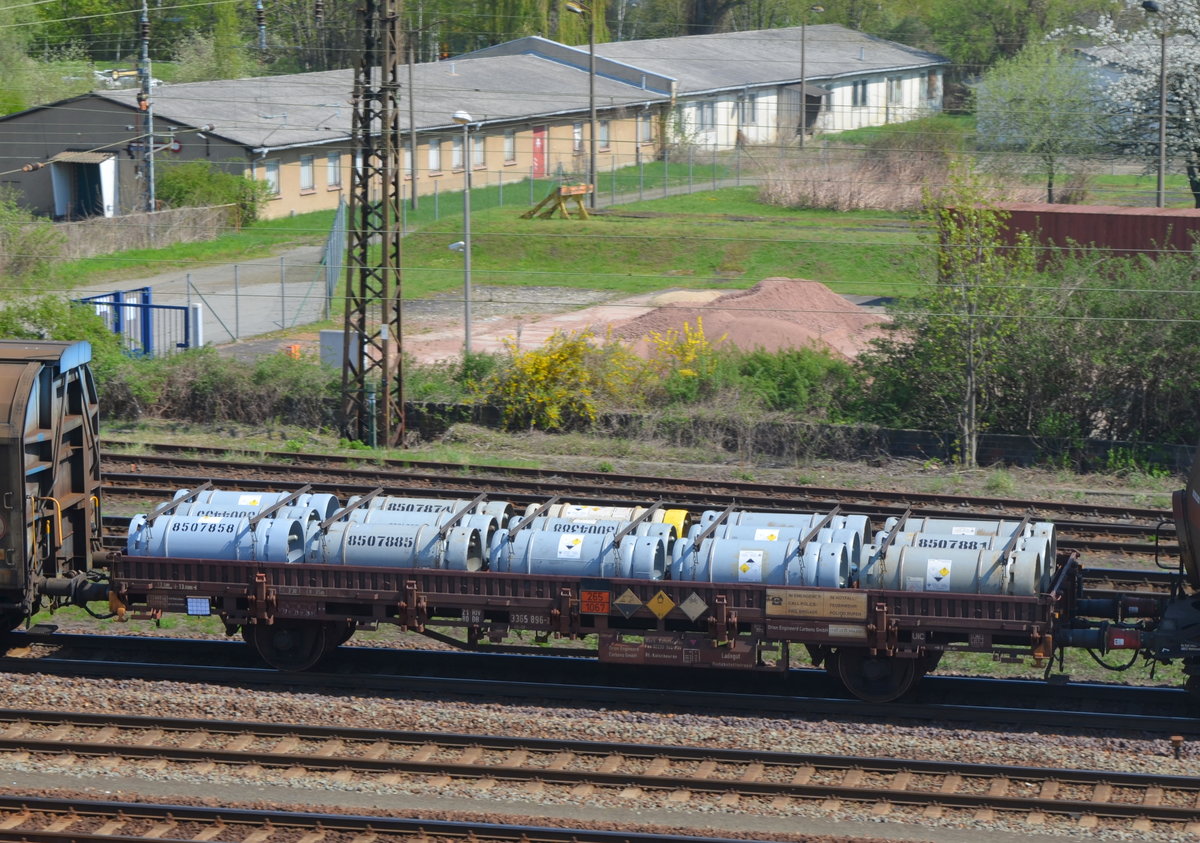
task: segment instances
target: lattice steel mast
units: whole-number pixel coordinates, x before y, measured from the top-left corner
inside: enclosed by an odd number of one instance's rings
[[[377,419],[380,440],[388,446],[403,445],[405,430],[402,359],[401,250],[401,190],[403,175],[400,163],[399,72],[403,43],[400,0],[364,0],[360,9],[364,45],[356,70],[353,97],[352,140],[355,157],[352,165],[342,393],[345,432],[351,439],[370,440]],[[379,249],[376,259],[370,254],[373,244]],[[372,309],[379,315],[376,321],[371,318]],[[378,405],[372,400],[377,391]]]

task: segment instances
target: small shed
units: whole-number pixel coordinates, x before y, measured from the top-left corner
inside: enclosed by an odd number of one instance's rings
[[[1163,251],[1190,252],[1195,248],[1200,237],[1200,209],[1159,208],[1035,203],[1001,203],[996,207],[1010,215],[1007,225],[1009,236],[1015,240],[1015,233],[1029,233],[1036,244],[1052,247],[1090,246],[1111,250],[1116,255],[1148,254],[1152,256]]]

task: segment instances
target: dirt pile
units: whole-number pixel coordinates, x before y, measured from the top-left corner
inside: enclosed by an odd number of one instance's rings
[[[686,322],[693,326],[702,318],[705,335],[715,344],[723,337],[722,345],[732,345],[744,350],[780,351],[785,349],[823,346],[846,358],[856,357],[870,339],[881,334],[880,325],[887,317],[866,311],[849,302],[819,282],[778,277],[765,279],[748,290],[725,294],[705,304],[686,301],[666,302],[660,307],[612,328],[614,336],[629,341],[639,352],[647,347],[647,335],[675,329],[680,332]]]

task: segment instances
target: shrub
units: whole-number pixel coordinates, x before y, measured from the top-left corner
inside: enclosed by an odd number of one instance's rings
[[[195,206],[236,205],[238,209],[238,219],[240,226],[255,221],[268,196],[266,184],[221,169],[206,161],[190,161],[164,165],[157,171],[155,183],[157,197],[168,204],[176,207]]]
[[[759,399],[767,410],[786,411],[820,417],[829,417],[839,408],[842,396],[855,387],[856,380],[853,368],[848,362],[835,358],[829,352],[815,349],[791,349],[773,353],[758,350],[741,355],[738,364],[738,374],[746,380],[751,393]]]
[[[49,220],[38,218],[18,205],[14,192],[5,188],[0,194],[0,273],[10,282],[8,286],[26,288],[50,278],[52,263],[60,257],[64,238]]]

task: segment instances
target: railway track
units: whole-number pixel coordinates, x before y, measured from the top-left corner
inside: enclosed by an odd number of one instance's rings
[[[83,765],[129,765],[133,758],[161,769],[179,764],[204,774],[220,767],[274,769],[290,776],[327,777],[349,787],[357,783],[437,789],[467,779],[483,790],[502,783],[536,794],[558,790],[585,797],[597,789],[618,790],[625,798],[733,808],[741,801],[768,800],[772,808],[785,810],[797,803],[820,800],[824,810],[836,810],[838,803],[871,803],[877,816],[902,806],[918,806],[926,817],[939,818],[954,811],[1015,813],[1032,823],[1049,816],[1077,817],[1080,827],[1094,827],[1101,819],[1126,821],[1130,831],[1172,828],[1184,833],[1200,833],[1200,781],[1193,777],[905,759],[834,756],[724,749],[343,728],[0,709],[0,751],[40,757],[72,758]]]
[[[695,836],[495,824],[326,813],[208,807],[184,805],[0,795],[0,840],[35,843],[108,843],[137,840],[146,843],[219,840],[231,843],[364,843],[456,841],[467,843],[736,843],[731,840]]]
[[[416,489],[444,484],[455,490],[489,487],[538,494],[578,494],[583,490],[609,497],[637,497],[690,494],[703,501],[736,499],[744,506],[749,501],[839,504],[861,511],[868,508],[883,515],[901,515],[910,505],[915,509],[969,510],[1019,518],[1029,514],[1040,520],[1089,520],[1110,522],[1122,527],[1153,529],[1158,522],[1171,519],[1164,509],[958,495],[862,490],[806,485],[682,479],[671,480],[656,476],[516,467],[477,466],[414,460],[383,459],[364,467],[361,460],[331,455],[300,455],[290,452],[249,452],[239,455],[233,450],[147,443],[153,454],[129,454],[106,449],[101,452],[104,473],[154,473],[165,469],[202,470],[218,469],[252,476],[297,475],[328,482],[349,478],[360,489],[359,478],[377,485],[391,483]],[[1173,523],[1163,526],[1164,535],[1173,533]]]
[[[1086,728],[1121,733],[1200,736],[1200,715],[1193,698],[1180,689],[1096,684],[1047,684],[1043,682],[928,675],[913,700],[879,704],[845,698],[821,670],[795,669],[790,676],[739,676],[705,671],[699,676],[662,675],[661,671],[606,665],[563,655],[525,655],[345,646],[324,670],[287,674],[262,667],[252,649],[237,641],[30,632],[9,635],[7,656],[0,659],[0,672],[193,683],[226,687],[319,692],[332,687],[364,694],[427,694],[444,697],[563,701],[568,704],[618,705],[650,709],[675,708],[791,716],[826,716],[873,720],[1003,724],[1017,724],[1047,730]]]
[[[733,497],[707,492],[685,492],[660,486],[582,491],[577,487],[569,493],[557,484],[535,491],[514,491],[506,482],[474,477],[438,477],[439,485],[412,485],[405,476],[388,476],[362,469],[361,482],[332,482],[298,467],[266,472],[257,467],[240,466],[236,475],[213,475],[213,471],[230,469],[226,464],[200,463],[192,468],[194,473],[173,475],[107,471],[105,475],[104,495],[110,501],[168,500],[180,488],[208,479],[221,489],[292,491],[309,484],[313,491],[334,494],[346,498],[379,487],[387,494],[443,498],[472,497],[483,490],[519,505],[545,502],[554,495],[570,494],[569,501],[586,504],[623,506],[635,502],[667,501],[673,507],[695,510],[721,509],[733,502],[744,508],[770,511],[829,510],[837,502],[772,495],[759,498]],[[1120,554],[1143,557],[1178,557],[1173,530],[1162,529],[1156,541],[1154,524],[1077,520],[1057,520],[1058,548],[1091,553]],[[961,518],[970,515],[977,517],[997,517],[990,512],[875,505],[861,501],[857,504],[845,504],[846,511],[866,515],[880,526],[887,517],[901,516],[907,511],[914,516]],[[336,472],[344,480],[344,472]]]

